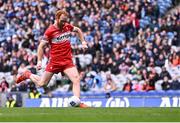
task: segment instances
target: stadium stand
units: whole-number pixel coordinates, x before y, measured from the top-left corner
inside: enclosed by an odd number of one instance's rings
[[[115,94],[119,92],[126,95],[126,91],[132,94],[144,95],[143,91],[153,94],[161,94],[161,90],[165,90],[169,93],[175,93],[175,90],[180,90],[180,34],[179,30],[180,22],[180,8],[177,0],[133,0],[135,1],[127,0],[70,0],[0,0],[0,83],[1,81],[0,92],[21,91],[29,92],[34,86],[30,81],[16,86],[14,83],[16,76],[26,69],[28,69],[35,73],[41,74],[43,71],[36,71],[35,67],[37,59],[36,53],[37,51],[38,42],[46,28],[53,23],[55,11],[59,9],[66,9],[70,14],[70,23],[79,27],[83,30],[85,37],[88,42],[89,49],[86,51],[82,51],[80,43],[74,33],[72,34],[71,41],[74,56],[74,60],[80,72],[81,78],[81,88],[84,93],[88,95],[89,92],[98,95],[98,92],[103,92]],[[42,93],[51,91],[55,94],[59,92],[64,93],[69,92],[71,85],[70,81],[64,76],[58,74],[53,77],[46,89],[42,88],[38,90]],[[49,47],[46,47],[43,62],[43,67],[47,63]]]

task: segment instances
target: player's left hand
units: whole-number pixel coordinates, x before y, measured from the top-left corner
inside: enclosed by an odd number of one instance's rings
[[[82,43],[82,47],[83,49],[87,49],[88,48],[87,43],[88,42],[84,41]]]
[[[36,68],[38,69],[36,70],[40,70],[42,67],[42,61],[38,61],[37,64]]]

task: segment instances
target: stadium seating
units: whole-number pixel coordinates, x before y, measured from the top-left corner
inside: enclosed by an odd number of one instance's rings
[[[180,85],[175,92],[172,87],[162,87],[164,80],[160,76],[162,73],[162,67],[165,67],[171,78],[167,78],[171,86],[172,82],[176,80],[180,83],[180,51],[179,31],[178,27],[179,23],[178,17],[180,12],[175,9],[176,5],[173,0],[160,0],[132,1],[128,0],[118,1],[110,0],[109,4],[106,0],[103,2],[96,0],[94,2],[86,1],[79,2],[78,0],[72,1],[68,0],[61,4],[63,0],[42,0],[38,1],[30,0],[13,1],[9,0],[2,0],[0,7],[0,84],[4,77],[9,85],[7,90],[0,89],[3,92],[11,92],[13,84],[17,75],[21,73],[23,63],[25,67],[40,75],[42,74],[42,71],[36,71],[35,67],[37,59],[37,48],[39,40],[48,26],[53,23],[55,11],[59,9],[66,9],[69,14],[70,12],[70,23],[81,28],[89,45],[89,49],[82,54],[81,45],[78,38],[72,33],[71,41],[74,57],[74,61],[82,75],[81,80],[82,95],[91,96],[106,96],[106,92],[114,96],[120,95],[125,96],[131,95],[135,96],[150,95],[179,95]],[[71,86],[62,76],[58,74],[53,77],[49,84],[48,89],[44,90],[45,95],[50,90],[54,96],[72,95],[72,92],[69,92]],[[116,90],[104,90],[109,75],[116,87]],[[43,61],[43,70],[45,67],[47,62],[49,49],[47,46]],[[130,89],[127,91],[124,86],[130,81]],[[91,81],[97,81],[96,86],[92,86]],[[25,85],[18,85],[16,90],[21,91],[20,87]],[[155,90],[148,90],[148,86],[155,88]],[[28,93],[29,88],[27,83],[26,89]],[[179,61],[178,64],[172,61]],[[163,55],[161,60],[159,55]],[[161,90],[165,88],[167,89],[167,91]],[[144,75],[142,71],[146,71]],[[148,77],[152,75],[152,78]],[[62,87],[68,87],[65,89]]]

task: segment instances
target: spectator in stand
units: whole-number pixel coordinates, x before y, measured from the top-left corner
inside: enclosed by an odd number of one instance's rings
[[[150,72],[148,81],[147,90],[147,91],[154,90],[155,90],[155,85],[156,81],[160,80],[159,79],[159,75],[156,73],[155,69],[152,69]]]
[[[117,88],[115,84],[112,79],[107,79],[107,81],[104,86],[105,93],[106,91],[107,93],[110,92],[115,91]]]
[[[132,85],[133,85],[130,79],[129,78],[127,82],[124,86],[123,91],[127,91],[128,92],[132,91]]]
[[[29,92],[35,89],[36,89],[35,84],[33,82],[29,82],[27,86],[28,88],[28,90]]]
[[[8,92],[9,87],[9,83],[7,82],[5,77],[4,76],[0,84],[0,92]]]
[[[81,91],[85,92],[89,90],[89,86],[86,80],[85,81],[86,75],[84,71],[80,71],[80,79],[81,77],[80,81],[81,80],[80,84],[81,88]]]
[[[95,91],[95,92],[103,90],[102,89],[102,80],[101,76],[100,76],[94,71],[93,71],[87,75],[88,77],[86,81],[87,81],[89,88],[91,91]]]
[[[179,65],[180,57],[175,51],[172,56],[172,65],[175,66]]]
[[[23,92],[27,92],[28,88],[28,85],[25,83],[20,83],[20,87],[19,85],[18,89],[19,87],[19,91]]]
[[[15,85],[17,84],[12,84],[11,88],[11,92],[15,92],[19,91],[19,88]]]
[[[169,73],[164,66],[163,68],[162,66],[162,72],[160,74],[160,79],[163,80],[165,76],[168,77],[169,81],[171,79],[171,75]]]
[[[162,87],[162,89],[166,91],[170,89],[170,84],[169,80],[167,76],[165,76],[163,80]]]
[[[161,67],[163,67],[165,63],[165,60],[163,55],[161,54],[160,54],[158,59],[155,61],[155,65]]]
[[[179,90],[180,88],[180,80],[179,82],[178,78],[174,78],[170,85],[170,89],[173,90]]]

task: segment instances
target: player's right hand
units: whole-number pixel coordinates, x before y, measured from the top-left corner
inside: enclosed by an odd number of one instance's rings
[[[38,61],[36,66],[37,70],[40,70],[42,67],[42,62],[40,61]]]
[[[86,41],[82,41],[82,47],[84,50],[88,48],[87,43]]]

